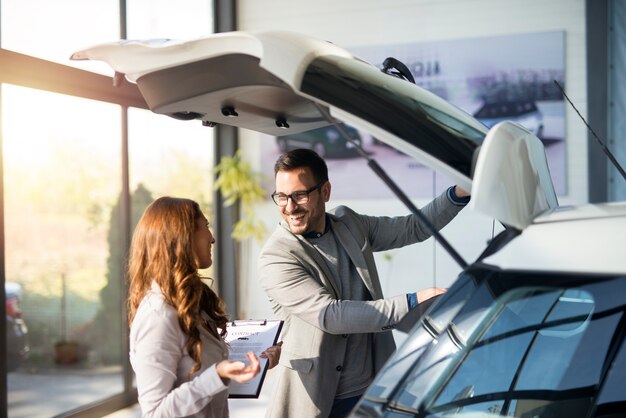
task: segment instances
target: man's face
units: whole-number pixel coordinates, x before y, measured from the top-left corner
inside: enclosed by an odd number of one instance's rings
[[[291,231],[295,234],[302,234],[315,231],[323,233],[325,225],[325,203],[329,200],[331,187],[329,182],[325,182],[321,187],[309,193],[308,198],[308,202],[301,204],[297,204],[293,199],[289,198],[285,207],[278,207],[282,217],[288,224]],[[275,178],[276,192],[290,195],[295,192],[304,191],[311,189],[318,184],[315,179],[309,168],[300,168],[289,171],[278,171]]]

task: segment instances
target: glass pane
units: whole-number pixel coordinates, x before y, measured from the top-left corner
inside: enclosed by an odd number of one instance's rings
[[[626,393],[623,386],[626,381],[626,343],[622,340],[621,346],[615,360],[610,368],[608,375],[604,382],[598,401],[598,411],[603,410],[607,412],[626,414]],[[598,412],[597,416],[602,416]]]
[[[438,397],[435,406],[455,401],[491,393],[506,392],[509,388],[525,353],[534,336],[534,329],[528,328],[525,324],[537,324],[546,314],[560,293],[556,292],[534,295],[530,291],[528,297],[518,300],[514,300],[501,308],[497,317],[485,332],[478,343],[470,352]],[[524,323],[521,318],[526,319]]]
[[[212,0],[186,0],[183,5],[179,2],[167,0],[127,0],[128,39],[157,39],[161,38],[187,40],[205,36],[213,33],[213,17]]]
[[[155,199],[162,196],[183,197],[197,201],[204,213],[212,224],[211,209],[213,186],[213,129],[202,126],[200,121],[182,121],[139,109],[129,109],[129,147],[131,200],[133,216],[133,228],[147,205]],[[209,274],[208,271],[201,274]]]
[[[436,399],[429,407],[429,411],[446,416],[462,416],[461,412],[478,411],[497,400],[503,400],[503,410],[489,408],[483,412],[496,412],[520,417],[547,414],[572,417],[587,415],[600,384],[605,360],[620,329],[625,305],[614,294],[623,294],[625,282],[619,279],[594,283],[570,289],[522,289],[506,292],[495,301],[492,313],[474,343],[471,337],[466,348],[466,355],[439,391]]]
[[[415,367],[415,363],[429,344],[433,343],[445,329],[462,307],[464,302],[470,297],[476,286],[475,280],[471,274],[464,274],[457,280],[461,285],[452,290],[448,291],[435,307],[424,318],[419,328],[415,328],[405,342],[397,349],[373,382],[365,396],[370,399],[386,400],[398,385],[402,384],[404,377]]]
[[[120,236],[116,210],[121,188],[120,111],[119,106],[8,85],[2,85],[3,152],[4,160],[6,236],[5,241],[7,281],[19,284],[21,288],[19,307],[30,350],[29,357],[14,357],[8,375],[8,409],[10,417],[52,416],[123,392],[120,315],[121,310],[120,285],[121,258],[113,252],[120,247],[118,240]]]
[[[119,19],[119,1],[46,0],[1,0],[0,21],[2,48],[60,63],[77,67],[104,74],[114,74],[107,65],[101,62],[89,61],[70,61],[70,57],[73,52],[93,45],[116,40],[120,38]]]

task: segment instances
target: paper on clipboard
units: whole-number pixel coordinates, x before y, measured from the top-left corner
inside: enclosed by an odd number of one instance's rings
[[[246,353],[252,351],[259,357],[261,371],[254,379],[244,383],[239,383],[232,380],[229,385],[229,398],[258,398],[269,366],[268,360],[259,356],[263,351],[271,346],[276,344],[283,324],[282,320],[236,320],[227,323],[227,334],[225,340],[230,345],[229,354],[229,359],[235,361],[243,361],[247,363]]]

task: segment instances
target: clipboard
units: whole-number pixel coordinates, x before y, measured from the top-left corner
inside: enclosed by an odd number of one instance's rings
[[[247,361],[244,356],[247,352],[252,351],[259,357],[261,372],[253,379],[244,383],[239,383],[232,380],[229,385],[229,398],[258,398],[269,366],[269,360],[260,357],[260,354],[269,347],[277,343],[284,321],[280,320],[241,320],[229,321],[226,326],[227,328],[227,334],[225,340],[229,346],[229,360],[240,360]]]

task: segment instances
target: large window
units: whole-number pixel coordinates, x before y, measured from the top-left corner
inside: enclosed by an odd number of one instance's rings
[[[4,161],[5,242],[6,282],[19,284],[21,291],[19,306],[27,330],[28,356],[10,358],[8,381],[9,415],[13,417],[40,416],[41,409],[53,415],[108,397],[123,390],[120,324],[110,323],[111,313],[121,312],[121,292],[107,292],[112,277],[118,277],[119,258],[111,257],[116,250],[119,231],[117,211],[121,188],[120,106],[4,84],[2,88],[3,153]],[[80,384],[81,390],[71,390]]]
[[[0,0],[0,47],[28,56],[4,73],[0,67],[0,119],[4,188],[4,238],[7,326],[5,353],[7,357],[6,414],[11,417],[43,417],[67,414],[96,416],[133,402],[132,372],[128,366],[127,342],[128,330],[125,323],[125,262],[130,232],[147,204],[161,195],[188,197],[198,201],[207,215],[211,217],[213,165],[213,132],[198,123],[182,122],[129,106],[124,100],[140,103],[136,89],[131,97],[106,93],[107,81],[84,96],[99,97],[112,103],[50,92],[75,92],[75,86],[93,87],[94,74],[48,63],[37,69],[38,64],[20,72],[20,65],[34,61],[31,56],[109,76],[113,72],[104,62],[71,62],[68,57],[77,50],[122,38],[135,39],[165,38],[188,39],[210,35],[213,25],[213,0],[189,0],[182,6],[176,2],[136,0],[117,2],[83,2],[76,0]],[[19,54],[3,54],[10,58]]]
[[[133,227],[147,205],[155,199],[162,196],[184,197],[197,201],[212,225],[213,223],[211,212],[213,185],[213,130],[202,126],[200,121],[189,121],[185,122],[139,109],[129,109],[129,159],[132,218]],[[201,274],[211,275],[208,271]]]
[[[96,44],[116,40],[120,38],[119,17],[119,2],[114,1],[48,0],[1,0],[0,5],[0,20],[2,48],[67,65],[85,68],[107,74],[111,72],[104,63],[92,64],[79,61],[70,61],[69,58],[73,52]]]

